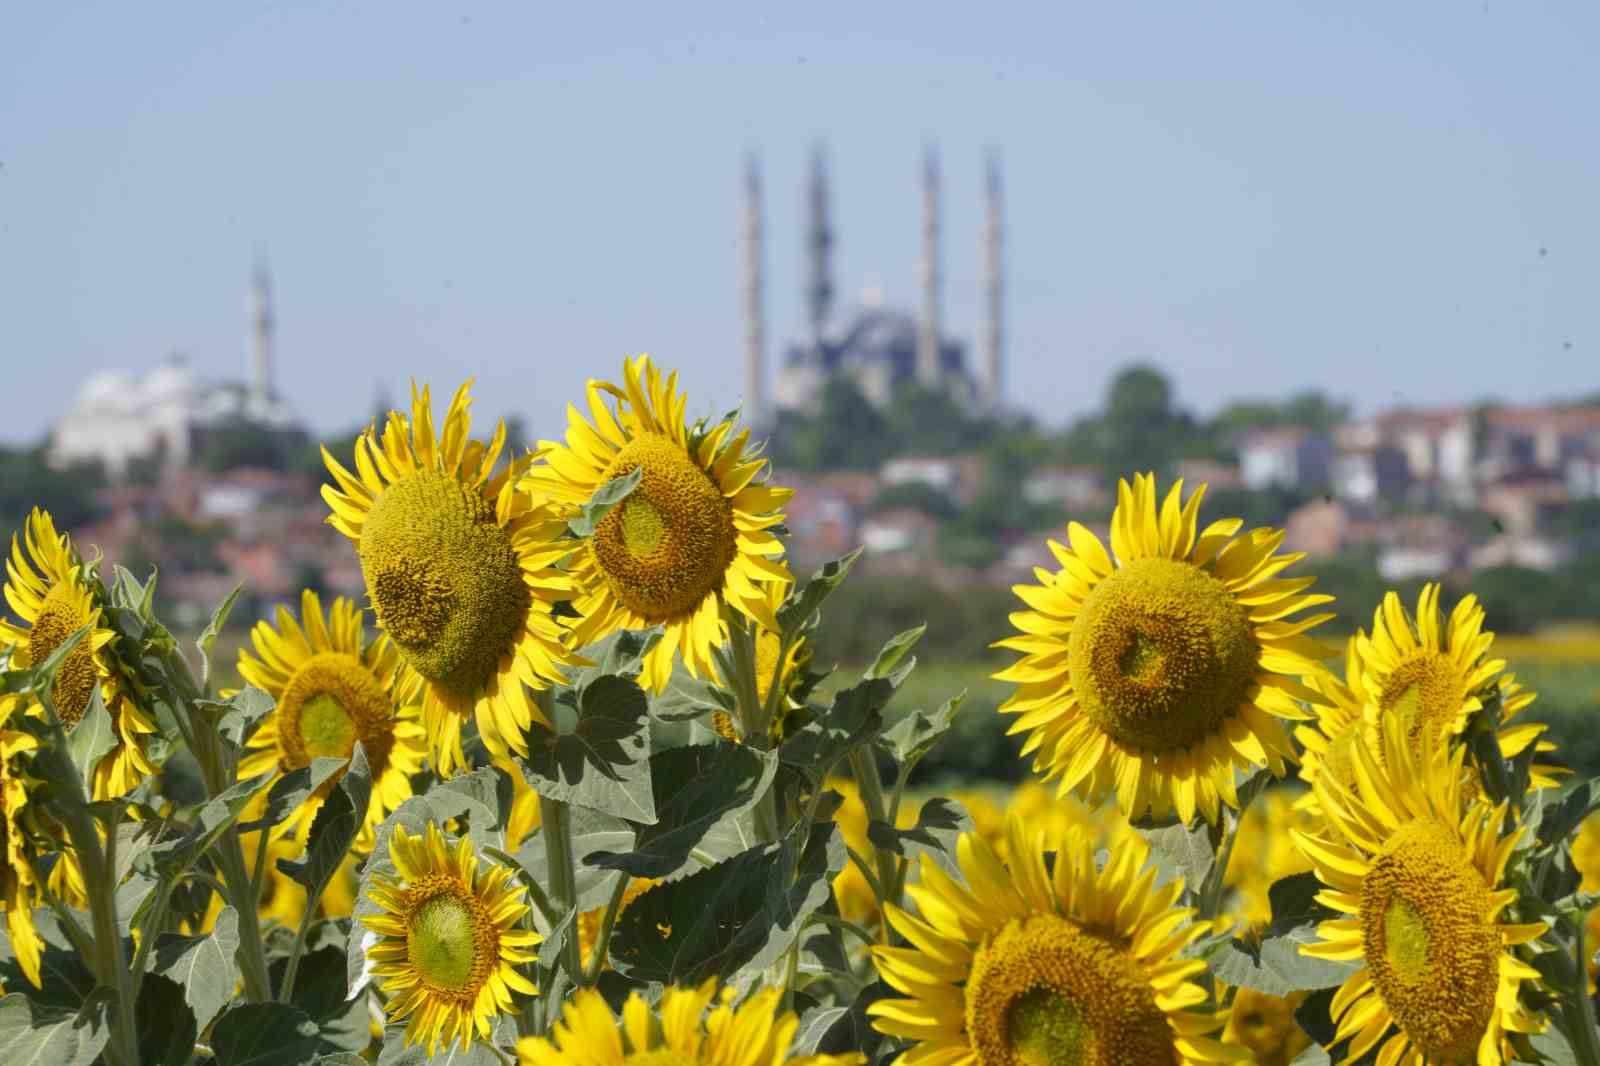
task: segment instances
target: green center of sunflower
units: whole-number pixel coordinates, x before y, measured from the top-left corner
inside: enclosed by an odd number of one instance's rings
[[[1097,727],[1124,745],[1155,753],[1184,749],[1216,732],[1247,698],[1256,678],[1260,653],[1246,610],[1215,577],[1185,561],[1144,558],[1112,572],[1090,592],[1070,632],[1068,669],[1081,706]]]
[[[408,957],[412,965],[426,982],[440,989],[458,991],[466,988],[473,973],[476,947],[472,916],[468,908],[451,895],[441,895],[426,902],[411,919],[407,943]]]
[[[321,652],[306,660],[293,674],[278,699],[279,761],[286,771],[305,767],[316,757],[349,758],[358,739],[362,742],[370,766],[378,773],[385,767],[394,741],[394,722],[390,697],[376,676],[356,656],[338,652]]]
[[[1467,695],[1463,677],[1453,661],[1443,653],[1421,652],[1401,663],[1386,677],[1379,696],[1379,704],[1382,710],[1400,715],[1407,726],[1408,737],[1414,748],[1419,745],[1425,727],[1430,729],[1435,741],[1456,730],[1455,725]]]
[[[55,583],[48,591],[30,629],[28,650],[31,663],[36,666],[41,664],[74,633],[94,620],[79,603],[82,594],[70,579]],[[51,690],[51,699],[63,725],[69,729],[83,717],[91,700],[97,675],[91,644],[93,637],[91,632],[83,638],[63,662]]]
[[[1365,961],[1384,1004],[1402,1030],[1430,1060],[1455,1062],[1473,1053],[1495,1010],[1501,936],[1492,918],[1489,889],[1454,830],[1430,819],[1402,824],[1373,863],[1361,886],[1361,913]]]
[[[707,595],[721,587],[725,572],[737,553],[731,505],[711,478],[680,446],[665,436],[652,434],[635,438],[620,451],[603,478],[606,482],[642,469],[641,481],[633,492],[599,522],[591,542],[594,558],[617,599],[651,624],[682,617],[696,609]]]
[[[1045,913],[1011,921],[977,950],[965,989],[967,1034],[982,1066],[1156,1066],[1178,1062],[1172,1029],[1137,963],[1112,939],[1082,928],[1062,916]]]
[[[412,475],[389,486],[377,497],[363,527],[359,547],[363,571],[377,617],[415,670],[460,700],[479,695],[514,646],[527,621],[530,599],[510,536],[498,522],[493,502],[446,474],[432,471]]]

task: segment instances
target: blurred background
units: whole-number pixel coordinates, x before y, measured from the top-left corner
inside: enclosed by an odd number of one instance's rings
[[[1484,600],[1498,643],[1575,762],[1600,773],[1600,735],[1582,726],[1600,702],[1600,219],[1598,7],[1581,3],[946,5],[817,3],[777,11],[730,4],[12,4],[0,22],[0,373],[0,529],[45,505],[87,550],[137,570],[159,565],[165,611],[195,629],[234,585],[247,586],[244,622],[310,588],[359,596],[356,557],[322,519],[320,443],[346,458],[357,430],[428,382],[437,401],[474,375],[480,428],[503,416],[522,445],[563,432],[565,406],[639,350],[678,370],[698,414],[738,408],[770,443],[779,478],[799,489],[788,519],[798,572],[864,544],[858,574],[834,600],[819,661],[859,665],[894,631],[930,622],[908,708],[969,688],[966,736],[923,764],[930,774],[1020,776],[988,676],[1014,595],[1069,518],[1105,532],[1117,478],[1145,468],[1210,484],[1206,514],[1280,525],[1338,601],[1337,636],[1367,623],[1382,591],[1435,580]]]

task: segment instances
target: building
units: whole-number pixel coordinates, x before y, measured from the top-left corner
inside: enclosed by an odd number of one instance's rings
[[[1332,444],[1327,434],[1300,428],[1264,429],[1244,434],[1237,443],[1240,478],[1246,488],[1257,491],[1272,488],[1303,490],[1321,489],[1329,484]]]
[[[299,420],[275,392],[272,380],[272,320],[270,282],[264,266],[258,266],[251,296],[251,343],[248,381],[211,382],[200,378],[183,355],[175,355],[142,377],[115,370],[94,373],[84,381],[70,409],[54,426],[49,453],[53,463],[63,466],[83,461],[100,462],[112,477],[120,477],[135,459],[158,459],[169,468],[186,466],[203,444],[209,431],[251,424],[297,440],[304,436]]]
[[[984,227],[981,242],[983,320],[979,327],[981,369],[975,372],[968,364],[965,343],[946,334],[942,312],[943,280],[940,209],[941,179],[937,158],[931,146],[924,155],[921,190],[921,250],[918,262],[919,307],[915,311],[884,307],[880,289],[869,288],[857,305],[836,316],[831,260],[834,236],[830,221],[830,191],[825,158],[820,148],[814,152],[807,189],[808,214],[805,335],[787,346],[771,391],[771,403],[780,411],[814,412],[827,383],[839,374],[850,377],[873,404],[885,407],[898,391],[914,385],[949,392],[964,408],[997,411],[1002,402],[1003,328],[1001,185],[998,159],[992,153],[986,162]],[[743,285],[746,409],[757,413],[756,421],[770,417],[765,368],[761,186],[755,162],[747,163],[742,222],[744,236]]]
[[[1335,433],[1336,450],[1342,455],[1372,455],[1371,478],[1357,478],[1348,470],[1349,479],[1365,485],[1377,485],[1380,496],[1384,482],[1392,488],[1398,483],[1388,458],[1379,458],[1380,452],[1391,450],[1403,457],[1406,472],[1404,490],[1407,497],[1419,503],[1446,503],[1469,507],[1475,499],[1474,440],[1473,418],[1466,408],[1457,407],[1424,411],[1398,410],[1343,425]]]

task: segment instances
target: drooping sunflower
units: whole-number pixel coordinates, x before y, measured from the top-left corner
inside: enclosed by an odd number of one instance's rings
[[[1023,653],[1022,659],[994,677],[1019,686],[1000,711],[1020,716],[1009,732],[1029,734],[1022,751],[1064,794],[1079,788],[1092,803],[1113,792],[1126,815],[1175,811],[1187,822],[1197,809],[1214,822],[1222,803],[1237,807],[1237,774],[1264,765],[1280,776],[1295,751],[1282,719],[1306,719],[1296,700],[1318,702],[1321,697],[1297,679],[1333,652],[1304,634],[1333,615],[1317,614],[1292,620],[1289,616],[1333,598],[1307,592],[1314,578],[1278,576],[1304,553],[1278,554],[1285,533],[1263,528],[1235,538],[1243,522],[1224,518],[1199,531],[1197,520],[1204,484],[1183,503],[1181,479],[1158,506],[1153,474],[1119,482],[1109,555],[1096,536],[1076,521],[1068,525],[1069,546],[1049,541],[1060,570],[1035,569],[1039,583],[1013,587],[1029,609],[1010,615],[1019,633],[994,645]]]
[[[540,458],[523,481],[534,495],[576,512],[610,481],[642,469],[638,487],[603,518],[571,567],[581,591],[574,604],[584,619],[574,629],[574,643],[580,647],[618,629],[663,626],[663,637],[647,656],[641,683],[658,692],[667,685],[675,652],[694,676],[712,675],[712,651],[726,640],[725,605],[770,631],[778,628],[766,586],[792,584],[792,576],[781,560],[784,546],[771,530],[783,521],[782,506],[794,493],[765,482],[766,460],[747,447],[749,432],[730,420],[692,426],[683,421],[687,397],[678,391],[676,372],[663,379],[660,369],[643,355],[624,361],[623,387],[592,379],[587,387],[588,419],[570,405],[566,442],[540,442]]]
[[[613,1014],[602,995],[592,989],[581,990],[568,1000],[549,1038],[527,1037],[518,1043],[519,1066],[858,1066],[866,1061],[860,1053],[793,1055],[788,1053],[800,1021],[793,1012],[778,1010],[782,991],[771,987],[755,993],[736,1008],[732,989],[725,989],[718,1003],[715,978],[697,987],[668,986],[655,1013],[637,990],[629,995],[620,1018]]]
[[[24,808],[30,803],[34,779],[29,776],[22,759],[37,747],[37,741],[27,733],[12,728],[12,715],[21,713],[22,701],[14,696],[0,696],[0,909],[4,909],[7,932],[13,951],[24,973],[34,986],[41,988],[40,966],[43,942],[33,923],[32,908],[39,902],[39,891],[26,837],[20,824]]]
[[[535,995],[538,989],[515,968],[536,959],[534,947],[542,938],[520,921],[529,910],[524,891],[511,868],[491,863],[481,868],[469,837],[462,837],[452,851],[440,830],[430,823],[420,837],[399,826],[390,837],[389,854],[400,879],[375,874],[368,898],[384,912],[360,918],[380,939],[365,952],[388,1000],[388,1015],[394,1019],[410,1017],[405,1034],[406,1045],[426,1043],[431,1056],[440,1042],[468,1047],[474,1035],[488,1040],[496,1017],[514,1010],[513,992]]]
[[[1319,924],[1319,942],[1301,947],[1303,955],[1364,964],[1341,987],[1330,1005],[1350,1062],[1378,1047],[1378,1062],[1403,1066],[1498,1066],[1512,1057],[1507,1034],[1541,1032],[1545,1023],[1519,1003],[1520,983],[1539,974],[1508,949],[1539,938],[1546,926],[1505,924],[1498,920],[1518,891],[1499,885],[1521,830],[1501,835],[1509,806],[1492,807],[1483,798],[1462,802],[1463,746],[1451,751],[1424,735],[1420,749],[1412,748],[1403,719],[1390,715],[1382,722],[1381,755],[1365,742],[1354,747],[1356,789],[1351,791],[1327,774],[1315,783],[1326,836],[1291,831],[1325,887],[1317,901],[1347,916]]]
[[[879,976],[908,998],[880,999],[867,1008],[878,1031],[916,1042],[898,1062],[913,1066],[1083,1062],[1175,1066],[1247,1060],[1248,1053],[1207,1037],[1224,1023],[1214,1011],[1192,1009],[1205,1002],[1207,994],[1192,979],[1206,968],[1201,960],[1184,958],[1181,951],[1210,928],[1208,922],[1192,921],[1193,909],[1175,906],[1182,891],[1181,879],[1156,888],[1154,868],[1143,869],[1148,849],[1132,843],[1113,852],[1104,870],[1096,868],[1096,843],[1076,829],[1054,839],[1013,818],[1008,826],[1009,867],[978,835],[964,834],[958,843],[958,864],[967,884],[957,883],[934,862],[922,861],[920,881],[906,889],[921,913],[919,918],[891,905],[887,910],[890,923],[912,946],[873,948]]]
[[[498,760],[527,752],[525,732],[537,711],[522,687],[543,688],[562,679],[561,666],[574,661],[564,644],[565,628],[552,613],[553,605],[574,593],[566,573],[555,565],[572,549],[564,521],[515,487],[524,461],[515,459],[496,472],[506,436],[501,422],[488,444],[470,439],[470,380],[455,392],[439,434],[435,434],[429,389],[413,387],[410,422],[393,410],[381,432],[370,428],[355,445],[356,476],[323,450],[323,458],[339,486],[323,486],[332,525],[356,543],[366,585],[379,625],[401,651],[403,691],[421,685],[424,725],[438,773],[448,776],[465,763],[459,737],[466,717],[474,714],[483,743]]]
[[[357,740],[362,744],[372,776],[371,799],[357,848],[370,850],[372,832],[387,814],[412,795],[409,777],[421,769],[426,753],[426,739],[414,705],[396,709],[394,702],[400,655],[386,635],[367,643],[360,606],[340,596],[325,616],[318,596],[308,589],[302,593],[300,619],[283,606],[277,610],[276,625],[259,621],[250,633],[254,653],[241,647],[237,667],[242,678],[274,697],[277,703],[252,736],[238,769],[240,780],[274,770],[280,775],[309,766],[316,757],[350,758]],[[281,831],[293,833],[303,842],[323,798],[338,783],[335,775],[281,825]]]
[[[1440,585],[1431,582],[1420,593],[1415,618],[1407,613],[1397,592],[1389,591],[1374,615],[1371,635],[1359,631],[1355,639],[1357,669],[1350,678],[1350,689],[1367,708],[1367,718],[1391,714],[1401,718],[1414,748],[1425,731],[1441,744],[1464,733],[1471,715],[1483,707],[1485,699],[1498,689],[1501,705],[1499,720],[1494,723],[1503,757],[1512,758],[1534,743],[1539,751],[1555,750],[1552,742],[1539,740],[1546,727],[1540,723],[1511,723],[1535,698],[1535,693],[1523,689],[1505,670],[1506,661],[1488,657],[1495,636],[1482,628],[1486,612],[1471,593],[1457,602],[1446,619],[1439,605]],[[1534,764],[1530,780],[1538,787],[1555,787],[1561,768]]]
[[[13,625],[0,616],[0,647],[9,649],[13,669],[41,664],[70,636],[85,626],[93,627],[64,662],[52,688],[51,701],[65,728],[70,731],[86,715],[97,688],[116,729],[117,743],[94,768],[91,786],[95,800],[110,799],[124,794],[155,770],[144,749],[148,738],[158,730],[152,718],[125,695],[108,648],[117,639],[114,631],[103,625],[98,583],[87,573],[68,536],[57,531],[50,513],[34,508],[23,531],[26,553],[14,534],[4,597],[23,626]],[[42,714],[43,707],[35,704],[32,712]]]

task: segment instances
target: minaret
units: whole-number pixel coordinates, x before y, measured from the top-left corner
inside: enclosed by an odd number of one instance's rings
[[[985,211],[982,243],[984,320],[982,335],[982,398],[985,409],[992,413],[998,413],[1002,404],[1003,384],[1003,338],[1002,191],[999,153],[991,150],[986,161],[985,186]]]
[[[834,238],[829,221],[829,190],[824,146],[820,142],[813,147],[811,170],[807,196],[809,215],[808,251],[809,269],[805,295],[812,341],[819,348],[830,312],[833,294],[830,259]]]
[[[765,426],[767,418],[765,380],[763,292],[762,195],[759,158],[753,152],[747,155],[744,179],[743,200],[743,283],[745,369],[745,421],[752,426]]]
[[[923,172],[921,235],[922,244],[919,272],[921,295],[916,362],[917,380],[924,388],[937,388],[941,381],[941,330],[939,300],[940,289],[939,240],[939,174],[936,150],[930,143],[925,149]]]
[[[248,409],[259,417],[264,417],[270,409],[273,399],[272,376],[272,346],[273,320],[271,304],[271,281],[264,254],[257,253],[251,295],[251,317],[252,333]]]

